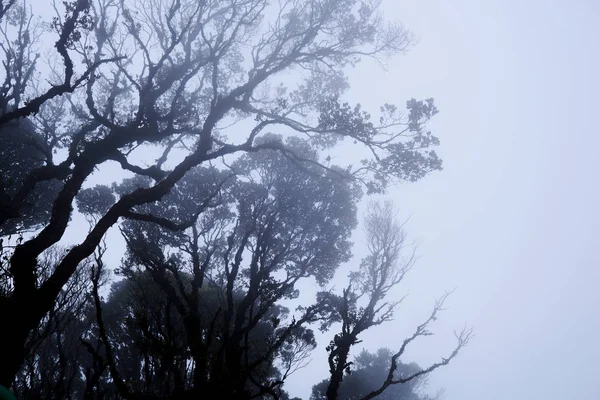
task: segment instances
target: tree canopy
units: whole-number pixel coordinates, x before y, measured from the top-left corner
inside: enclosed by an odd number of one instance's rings
[[[438,111],[432,99],[410,99],[401,106],[383,103],[375,115],[343,99],[349,83],[345,73],[364,58],[383,59],[404,52],[414,44],[413,35],[400,24],[383,18],[377,0],[206,0],[68,0],[54,7],[55,16],[47,21],[26,3],[0,2],[0,28],[3,63],[0,92],[0,319],[11,327],[0,331],[0,383],[26,398],[182,399],[213,392],[226,399],[288,398],[283,386],[288,376],[306,363],[307,356],[316,345],[313,327],[334,334],[328,349],[329,377],[325,396],[336,400],[352,364],[348,359],[362,332],[390,320],[398,302],[387,298],[390,288],[400,283],[414,262],[391,204],[373,205],[365,218],[369,253],[351,274],[350,285],[338,294],[328,286],[340,264],[353,260],[351,235],[357,224],[358,204],[365,194],[383,193],[391,183],[416,181],[442,168],[435,150],[440,141],[426,127]],[[471,330],[459,332],[455,349],[441,361],[399,377],[400,358],[411,341],[430,334],[428,329],[448,295],[437,301],[430,317],[390,356],[386,378],[360,399],[365,400],[379,396],[390,387],[411,382],[448,363],[471,338]],[[118,228],[127,248],[115,270],[120,281],[108,282],[105,236],[112,227]],[[311,278],[321,287],[317,297],[291,310],[282,304],[300,296],[296,283]],[[65,233],[73,227],[76,213],[84,215],[88,225],[76,243],[64,243]],[[335,165],[330,155],[354,145],[356,157]],[[110,286],[110,294],[105,301],[101,293]],[[53,51],[41,53],[51,40]],[[120,173],[106,174],[108,168],[117,168]],[[92,185],[98,177],[109,183]]]

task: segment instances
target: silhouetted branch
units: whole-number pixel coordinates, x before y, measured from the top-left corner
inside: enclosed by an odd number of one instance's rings
[[[371,392],[359,400],[369,400],[383,393],[390,385],[403,384],[433,371],[438,368],[449,364],[452,359],[456,357],[461,349],[467,345],[470,340],[474,335],[473,328],[465,328],[459,333],[454,332],[458,343],[450,355],[444,358],[440,362],[432,364],[428,367],[406,377],[398,378],[393,378],[393,375],[397,367],[397,359],[404,351],[405,345],[417,336],[413,336],[410,340],[404,342],[401,350],[392,357],[391,363],[388,376],[380,388]]]
[[[119,393],[127,400],[159,400],[160,397],[149,395],[133,393],[118,371],[113,355],[113,350],[112,345],[108,337],[104,323],[102,309],[102,302],[99,293],[99,283],[103,268],[103,262],[102,257],[106,249],[100,247],[95,254],[95,268],[92,269],[92,292],[96,314],[96,319],[98,326],[99,336],[105,348],[106,361],[112,378]]]
[[[118,372],[113,356],[113,352],[112,345],[109,340],[105,329],[102,311],[102,304],[99,293],[99,283],[102,272],[103,264],[102,258],[103,250],[98,250],[95,256],[95,267],[92,268],[91,278],[93,286],[92,287],[92,294],[93,296],[100,339],[105,347],[106,362],[112,377],[119,392],[122,395],[127,399],[131,399],[132,395],[127,385]]]
[[[100,59],[88,66],[85,72],[78,78],[73,81],[74,71],[74,65],[68,50],[79,23],[82,14],[88,10],[90,6],[89,0],[76,0],[75,4],[70,10],[70,14],[61,26],[59,37],[54,46],[63,60],[64,72],[63,82],[58,85],[54,85],[44,93],[26,102],[25,106],[20,106],[16,103],[14,109],[0,115],[0,126],[12,120],[29,116],[38,112],[43,104],[55,97],[72,92],[77,88],[95,72],[99,66],[106,63],[115,62],[125,58],[120,56],[104,59]],[[8,8],[14,4],[13,0],[5,6],[0,4],[0,19]],[[21,86],[25,87],[28,82],[21,82]]]

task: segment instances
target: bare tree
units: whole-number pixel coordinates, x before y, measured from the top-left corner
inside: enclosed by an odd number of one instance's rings
[[[52,23],[60,34],[55,46],[63,62],[62,80],[23,106],[17,105],[1,117],[0,123],[41,111],[36,117],[48,140],[48,154],[62,154],[60,161],[48,155],[43,166],[31,170],[16,193],[3,201],[0,224],[20,216],[22,202],[39,183],[54,179],[63,183],[53,203],[50,219],[39,232],[17,246],[9,261],[12,285],[0,299],[0,318],[11,323],[11,329],[0,331],[0,351],[4,357],[0,369],[0,384],[10,385],[22,360],[22,349],[30,331],[36,327],[83,260],[92,255],[108,229],[122,219],[135,218],[135,207],[159,201],[194,167],[240,153],[275,150],[301,165],[313,165],[363,183],[369,192],[383,191],[390,180],[416,180],[441,167],[441,162],[431,147],[439,143],[423,126],[437,111],[432,101],[408,101],[406,114],[393,105],[383,105],[379,122],[371,121],[369,113],[338,100],[345,86],[344,69],[365,57],[382,57],[406,50],[412,43],[412,36],[399,24],[387,24],[378,14],[378,1],[338,0],[288,0],[272,4],[264,0],[191,1],[79,0],[68,3]],[[45,282],[38,282],[35,275],[37,259],[45,250],[60,241],[70,223],[76,196],[96,169],[108,161],[117,162],[123,170],[153,180],[149,186],[122,193],[107,206],[85,238],[67,252]],[[281,139],[260,140],[267,127],[278,128],[290,135],[302,136],[314,149],[330,149],[344,140],[351,140],[367,149],[369,155],[357,167],[349,166],[340,170],[291,151]],[[136,156],[146,150],[157,151],[161,154],[149,167],[138,166]],[[279,85],[284,72],[301,77],[295,87]],[[225,129],[235,123],[235,134],[228,140]],[[66,110],[56,105],[64,101],[70,106]]]
[[[336,400],[339,388],[345,373],[350,373],[352,363],[349,359],[350,350],[356,344],[360,342],[359,335],[369,329],[390,320],[396,307],[402,300],[392,301],[388,299],[389,291],[398,285],[415,264],[415,245],[407,243],[403,227],[397,220],[397,212],[390,201],[383,203],[371,203],[364,220],[366,241],[369,253],[363,260],[358,271],[350,273],[350,283],[341,296],[332,298],[335,309],[336,319],[341,322],[341,331],[336,335],[327,348],[330,373],[330,377],[326,392],[327,400]],[[361,400],[370,399],[380,394],[390,385],[406,383],[449,363],[468,342],[472,335],[472,329],[466,329],[456,335],[458,344],[452,353],[441,361],[408,376],[398,378],[395,374],[399,357],[403,355],[406,348],[416,337],[432,335],[428,328],[442,309],[449,292],[435,302],[432,313],[424,323],[418,326],[414,334],[404,341],[398,352],[391,357],[388,375],[381,387],[364,396]]]

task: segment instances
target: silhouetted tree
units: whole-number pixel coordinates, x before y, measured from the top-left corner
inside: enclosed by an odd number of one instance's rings
[[[25,344],[24,353],[24,364],[16,377],[14,387],[17,397],[25,399],[51,399],[84,398],[85,380],[81,378],[86,364],[91,364],[90,358],[80,340],[90,329],[93,322],[90,304],[92,286],[89,278],[90,264],[86,262],[74,275],[67,285],[63,288],[50,312],[41,320],[37,329],[32,330]],[[40,281],[47,278],[66,251],[64,248],[54,247],[43,253],[38,266],[38,273]]]
[[[102,305],[104,322],[111,343],[119,344],[113,348],[112,358],[118,371],[118,377],[127,382],[128,391],[139,394],[159,396],[163,398],[184,398],[191,395],[193,391],[196,365],[189,349],[184,325],[181,317],[166,295],[154,281],[148,272],[139,272],[134,275],[114,284],[108,301]],[[275,306],[268,315],[249,334],[250,358],[255,360],[263,354],[264,344],[273,334],[273,329],[269,321],[285,313],[285,309]],[[209,321],[215,318],[222,296],[213,288],[203,288],[199,296],[203,317]],[[279,377],[278,371],[274,365],[267,361],[256,367],[256,373],[264,381],[270,378],[275,379]],[[215,360],[219,358],[220,345],[216,344],[207,348],[207,359]],[[250,393],[258,393],[257,385],[248,381],[245,389]],[[210,386],[206,385],[196,392],[205,394]],[[184,281],[189,284],[191,280],[189,276],[183,276]],[[242,295],[235,294],[236,301],[241,301]],[[199,326],[206,331],[209,326]]]
[[[345,377],[339,388],[337,396],[338,400],[359,400],[382,385],[388,374],[390,360],[394,354],[392,350],[386,348],[382,348],[373,353],[363,350],[356,357],[352,365],[352,373]],[[423,400],[432,399],[427,395],[421,393],[425,385],[424,379],[418,378],[401,385],[394,385],[375,398],[379,400]],[[409,376],[419,371],[420,367],[414,363],[408,364],[399,363],[394,374],[395,378],[399,378]],[[311,400],[327,400],[326,392],[329,385],[329,379],[325,379],[313,387]]]
[[[399,24],[387,24],[378,13],[378,1],[341,0],[287,1],[272,4],[266,0],[227,0],[215,2],[180,0],[147,2],[134,0],[68,0],[51,23],[58,36],[55,45],[64,69],[51,68],[50,87],[36,91],[31,77],[38,62],[35,46],[40,42],[26,8],[9,3],[0,6],[6,34],[15,38],[4,42],[5,79],[0,96],[5,111],[0,115],[0,125],[28,115],[45,141],[45,163],[26,174],[15,193],[2,193],[1,227],[27,218],[24,205],[31,194],[45,182],[56,180],[62,184],[52,203],[49,221],[37,232],[18,243],[10,257],[0,301],[0,320],[10,321],[11,329],[0,329],[0,385],[10,385],[24,359],[23,352],[27,339],[55,304],[61,292],[86,259],[93,255],[107,231],[121,220],[141,221],[178,230],[210,216],[212,198],[197,207],[197,219],[172,221],[177,215],[156,216],[142,212],[145,206],[160,203],[184,177],[198,166],[219,177],[227,174],[229,163],[246,153],[277,154],[304,171],[311,171],[301,182],[310,182],[314,174],[360,183],[367,192],[382,192],[390,181],[416,181],[442,165],[432,148],[439,142],[424,126],[437,112],[432,100],[409,100],[404,111],[393,105],[382,105],[379,119],[340,100],[347,86],[344,71],[364,57],[383,57],[406,50],[412,43],[412,36]],[[213,367],[220,388],[231,375],[239,386],[226,388],[234,393],[245,390],[240,377],[249,376],[247,366],[232,363],[245,355],[237,346],[245,339],[247,315],[257,320],[254,298],[261,296],[269,281],[263,281],[260,263],[268,263],[260,237],[279,234],[272,223],[297,223],[304,215],[292,213],[281,217],[268,207],[265,221],[251,220],[255,200],[266,204],[248,176],[246,204],[238,204],[237,224],[224,248],[228,258],[221,254],[225,279],[236,279],[242,268],[235,256],[254,245],[259,273],[245,277],[249,297],[234,308],[230,289],[224,317],[233,327],[224,349],[228,367]],[[62,239],[71,222],[75,198],[80,194],[99,197],[88,234],[66,252],[46,279],[40,280],[36,274],[40,256]],[[117,196],[102,187],[83,192],[85,182],[106,162],[115,162],[135,179],[119,186]],[[326,271],[312,272],[328,261],[326,253],[313,254],[315,264],[305,268],[302,259],[294,259],[293,275],[280,282],[275,297],[288,295],[289,283],[301,275],[327,276]],[[356,143],[365,159],[342,168],[330,165],[324,157],[341,143]],[[136,263],[166,262],[159,252],[134,252],[139,241],[134,231],[126,232]],[[280,341],[297,331],[298,322],[277,330]],[[310,246],[329,239],[319,229],[311,231]],[[159,154],[147,167],[140,166],[147,152]],[[151,275],[158,285],[170,263]],[[204,350],[192,343],[199,364],[203,365]],[[282,85],[283,74],[299,77],[294,84]],[[109,370],[116,372],[109,347],[105,351]],[[289,141],[267,133],[267,128],[285,134]],[[259,390],[269,392],[280,384],[272,382]],[[316,318],[317,311],[308,309],[304,320]]]
[[[314,277],[323,284],[331,278],[337,266],[350,258],[349,236],[355,224],[355,203],[360,193],[356,185],[334,173],[312,165],[301,168],[280,152],[271,150],[242,156],[232,164],[230,173],[208,168],[196,168],[178,183],[161,203],[137,208],[128,215],[130,220],[122,227],[129,253],[121,272],[133,277],[139,269],[151,276],[174,315],[169,318],[182,327],[189,356],[193,362],[189,390],[204,391],[209,389],[225,398],[251,398],[269,394],[276,397],[289,373],[293,371],[315,345],[313,332],[304,325],[322,318],[318,305],[307,307],[295,318],[277,302],[299,296],[294,284],[303,278]],[[290,150],[308,160],[316,160],[317,153],[301,141],[289,139],[286,145]],[[264,140],[283,140],[268,135]]]
[[[384,204],[372,203],[365,218],[365,235],[369,253],[362,261],[358,270],[349,274],[350,282],[340,297],[329,292],[328,299],[332,308],[332,320],[341,322],[341,329],[327,347],[330,377],[326,391],[326,400],[336,400],[339,396],[339,389],[345,374],[350,374],[352,365],[349,359],[351,348],[358,343],[360,334],[369,329],[391,320],[394,310],[401,300],[394,301],[388,298],[389,291],[400,283],[413,266],[415,259],[415,248],[406,242],[406,236],[400,223],[396,219],[396,212],[391,201]],[[444,302],[450,293],[445,293],[435,304],[432,313],[426,321],[417,327],[414,334],[403,341],[398,351],[390,356],[387,375],[379,387],[357,399],[366,400],[379,396],[387,390],[390,386],[407,383],[449,363],[468,342],[472,336],[472,330],[466,328],[456,334],[457,344],[453,352],[446,358],[423,369],[419,369],[410,374],[397,377],[396,373],[400,364],[399,359],[404,353],[407,346],[416,338],[430,335],[429,326],[443,308]]]
[[[34,80],[40,57],[40,42],[45,29],[41,20],[29,12],[30,7],[27,2],[19,3],[15,0],[0,1],[0,34],[3,40],[0,45],[3,55],[3,80],[0,89],[0,126],[37,113],[49,101],[59,96],[73,92],[84,84],[102,63],[117,60],[98,58],[95,62],[86,64],[82,71],[76,71],[74,56],[77,52],[77,46],[81,41],[85,31],[90,31],[93,27],[93,19],[90,13],[91,4],[90,0],[73,0],[63,2],[65,14],[54,17],[51,26],[59,36],[53,46],[62,60],[63,72],[57,71],[48,88],[42,91]]]
[[[39,134],[29,120],[21,119],[0,126],[0,215],[11,213],[12,218],[5,221],[0,227],[0,237],[22,234],[37,229],[48,222],[51,214],[53,202],[62,184],[56,179],[41,182],[22,199],[18,203],[18,207],[11,208],[10,204],[19,194],[19,189],[24,186],[26,177],[34,170],[43,166],[47,158],[48,148],[45,141]]]

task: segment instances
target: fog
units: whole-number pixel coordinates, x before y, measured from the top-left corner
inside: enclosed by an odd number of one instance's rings
[[[411,295],[399,309],[394,321],[371,332],[364,341],[364,347],[398,346],[398,335],[413,326],[416,316],[425,317],[433,298],[444,290],[457,287],[436,327],[437,335],[419,342],[410,354],[417,361],[430,361],[438,357],[451,330],[467,322],[475,327],[476,337],[452,364],[431,374],[430,386],[444,386],[447,400],[504,399],[600,399],[599,367],[600,293],[596,287],[600,279],[597,231],[600,227],[598,179],[598,151],[600,139],[594,118],[599,105],[600,30],[595,22],[600,15],[600,6],[594,1],[527,1],[385,1],[386,15],[395,15],[420,37],[418,45],[407,54],[391,62],[386,73],[370,74],[375,65],[361,65],[353,74],[351,97],[363,103],[392,100],[406,93],[416,96],[434,96],[441,112],[431,124],[443,140],[440,150],[445,169],[417,183],[398,187],[389,194],[407,215],[412,215],[407,230],[421,241],[419,264],[399,290]],[[310,389],[304,382],[313,381],[314,370],[308,367],[293,378],[294,389],[306,396]],[[313,359],[326,358],[322,345]]]
[[[600,26],[600,4],[590,0],[563,1],[383,0],[384,17],[400,21],[419,38],[417,44],[404,54],[386,61],[364,60],[348,72],[350,88],[344,99],[375,111],[383,102],[402,104],[409,98],[434,98],[439,111],[428,126],[442,141],[436,151],[444,161],[442,171],[435,171],[417,182],[394,185],[384,196],[366,197],[359,205],[359,218],[371,199],[388,199],[395,202],[409,238],[419,243],[417,265],[389,295],[396,299],[408,295],[395,312],[393,320],[365,332],[350,354],[355,355],[363,348],[373,351],[385,346],[395,350],[430,313],[434,300],[447,291],[452,291],[445,309],[431,328],[435,335],[416,339],[401,359],[426,366],[447,355],[455,345],[453,331],[472,326],[476,335],[451,363],[429,374],[427,393],[443,389],[447,400],[525,400],[600,399],[600,342],[600,292],[597,288],[600,277],[597,231],[600,227],[600,191],[597,187],[600,140],[595,116],[600,105]],[[292,396],[309,399],[313,385],[329,376],[326,347],[334,333],[317,334],[317,348],[311,353],[311,362],[288,378],[283,388]],[[352,235],[354,258],[339,269],[330,285],[340,290],[347,284],[347,274],[367,253],[360,227]],[[108,234],[107,267],[116,268],[126,248],[118,230],[112,227]],[[85,219],[77,214],[60,243],[77,243],[89,231]],[[311,280],[299,284],[300,304],[314,301],[317,285]],[[111,183],[116,165],[98,171],[87,183]],[[351,151],[333,154],[333,163],[361,156]]]

